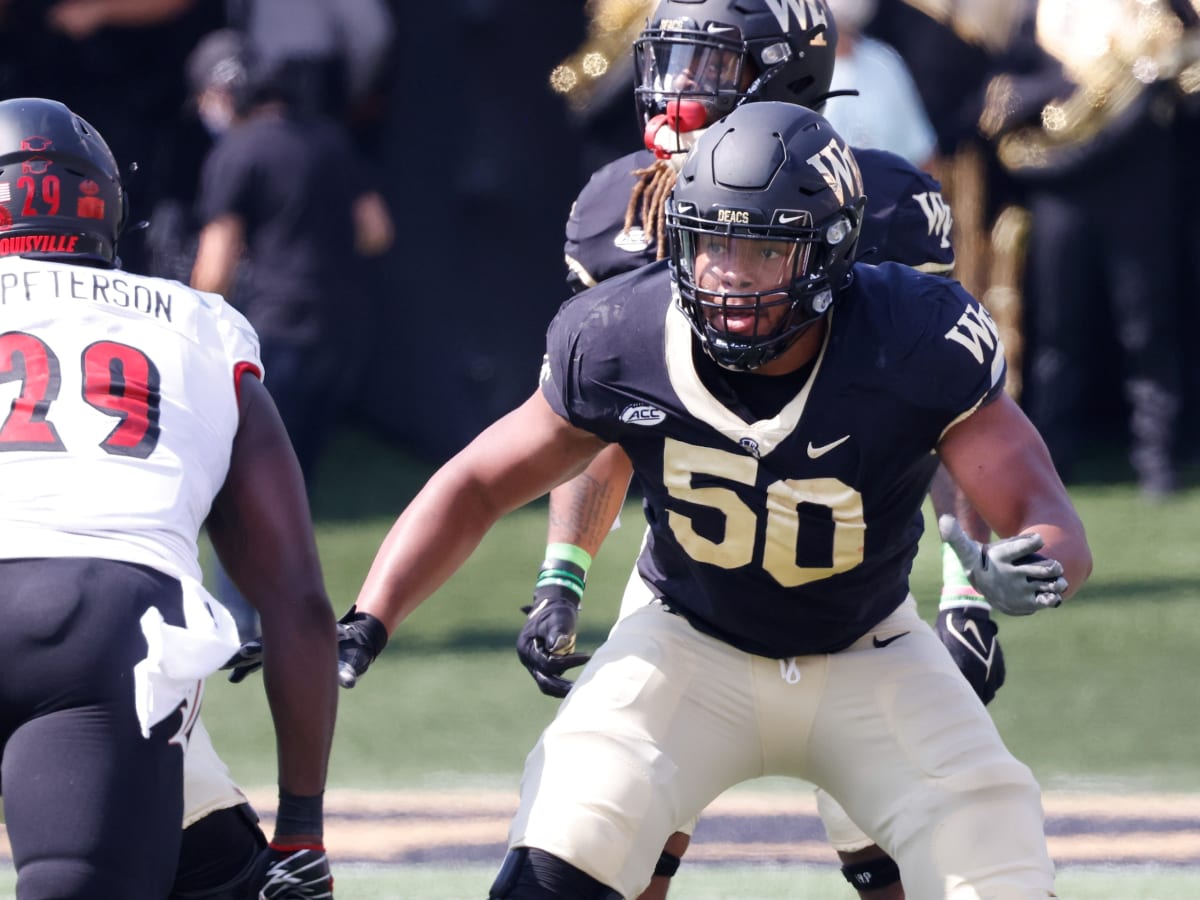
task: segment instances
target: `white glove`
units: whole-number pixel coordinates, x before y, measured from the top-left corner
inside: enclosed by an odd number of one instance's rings
[[[980,544],[968,536],[954,516],[944,515],[939,518],[939,530],[943,541],[950,546],[958,557],[970,583],[996,608],[1010,615],[1028,615],[1042,609],[1059,606],[1068,585],[1061,562],[1036,554],[1044,542],[1038,533],[1028,533],[986,544]]]

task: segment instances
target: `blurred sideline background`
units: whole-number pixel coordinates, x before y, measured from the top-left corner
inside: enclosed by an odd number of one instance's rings
[[[385,0],[395,26],[376,82],[346,118],[365,157],[372,163],[395,222],[396,240],[387,255],[364,262],[373,320],[365,377],[336,414],[344,426],[322,461],[312,503],[330,592],[339,613],[352,601],[387,527],[435,466],[531,392],[540,365],[546,324],[565,297],[562,229],[572,200],[594,167],[638,146],[627,47],[652,5],[643,2],[459,0],[414,9]],[[1180,490],[1148,504],[1128,463],[1127,407],[1109,321],[1096,310],[1081,454],[1068,481],[1093,541],[1097,570],[1086,590],[1060,612],[1000,621],[1009,679],[991,709],[1008,743],[1053,796],[1131,797],[1130,834],[1200,835],[1200,713],[1195,702],[1200,592],[1196,545],[1200,508],[1196,456],[1196,362],[1190,357],[1179,447]],[[514,797],[524,755],[555,710],[519,665],[512,647],[545,543],[545,505],[538,503],[504,521],[462,571],[407,623],[358,689],[343,693],[330,782],[332,792],[446,791],[449,805],[495,795]],[[129,184],[138,211],[148,217],[166,163],[183,157],[158,146],[187,105],[182,62],[201,35],[245,13],[254,0],[145,0],[166,13],[160,21],[103,22],[92,0],[0,0],[0,94],[53,96],[67,102],[108,136],[123,165],[140,163]],[[271,788],[275,758],[260,679],[238,687],[211,679],[204,714],[217,747],[240,782],[256,792]],[[346,897],[481,897],[507,824],[501,815],[486,825],[484,862],[451,864],[426,882],[413,882],[434,857],[394,855],[408,875],[387,874],[387,887],[361,887],[354,867],[336,869]],[[1151,872],[1129,869],[1064,879],[1063,897],[1188,898],[1200,896],[1200,847],[1186,841]],[[608,631],[641,533],[640,512],[634,499],[592,571],[579,644],[593,648]],[[983,213],[970,205],[972,185],[948,162],[943,181],[962,190],[956,221],[976,231],[958,235],[962,279],[977,293],[1014,288],[1013,273],[972,242],[992,242]],[[689,862],[680,875],[688,897],[796,897],[797,874],[736,868],[723,888]],[[936,605],[940,555],[928,534],[914,573],[914,593],[930,617]],[[1156,229],[1163,240],[1178,241],[1181,270],[1200,260],[1173,219],[1128,218],[1128,229]],[[846,896],[830,855],[806,896]],[[879,7],[935,16],[988,3],[883,3]],[[793,797],[803,811],[808,788],[770,784],[753,789]],[[1133,171],[1113,191],[1116,216],[1138,180]],[[1155,818],[1159,797],[1183,797],[1172,819]],[[322,3],[285,0],[297,20]],[[123,251],[136,261],[144,235],[133,233]],[[463,870],[471,887],[445,887]],[[365,858],[344,844],[341,859]]]
[[[41,95],[62,99],[101,129],[126,168],[135,220],[149,219],[152,227],[126,234],[121,253],[129,269],[144,271],[165,197],[193,194],[207,136],[180,124],[194,115],[184,71],[189,53],[206,33],[232,23],[265,32],[276,53],[306,53],[341,79],[358,57],[374,61],[354,91],[338,90],[328,108],[347,125],[395,219],[395,241],[383,256],[362,260],[358,276],[369,295],[370,337],[360,348],[364,375],[332,416],[426,462],[440,462],[529,394],[540,366],[546,324],[566,296],[562,232],[572,200],[596,166],[639,147],[641,128],[634,110],[631,43],[655,5],[647,0],[561,0],[525,4],[503,0],[457,0],[423,7],[418,18],[398,0],[147,0],[118,17],[104,0],[0,0],[0,96]],[[1022,327],[1022,265],[1029,224],[1020,207],[1021,188],[1059,178],[1058,168],[996,162],[1005,153],[1045,154],[1046,135],[1028,131],[1062,83],[1060,64],[1026,73],[1001,52],[1005,32],[1030,1],[879,0],[873,26],[908,61],[938,134],[938,157],[930,162],[953,205],[959,279],[993,308],[1010,350],[1012,387],[1021,390],[1029,346]],[[1173,92],[1168,146],[1186,155],[1177,197],[1145,197],[1128,167],[1114,174],[1112,211],[1119,233],[1173,246],[1185,310],[1174,338],[1195,334],[1198,217],[1177,215],[1174,204],[1192,201],[1196,121],[1192,92],[1200,85],[1200,68],[1177,60],[1195,54],[1194,32],[1174,29],[1165,51],[1158,30],[1124,28],[1120,15],[1163,21],[1167,8],[1190,0],[1097,0],[1088,14],[1144,41],[1120,58],[1122,76],[1147,64]],[[1070,460],[1072,481],[1112,448],[1128,451],[1130,410],[1117,326],[1106,298],[1096,295],[1082,319],[1069,324],[1089,342],[1080,376],[1088,387],[1074,407],[1082,451]],[[1174,448],[1184,469],[1196,460],[1199,365],[1187,363]],[[1071,157],[1115,116],[1104,109],[1075,123],[1062,105],[1073,133],[1051,148]],[[384,14],[391,26],[371,42],[354,30]],[[1080,92],[1090,96],[1116,90],[1089,69]],[[1069,14],[1073,0],[1041,0],[1049,19],[1058,7]],[[1174,166],[1173,158],[1141,160],[1142,172]],[[1135,477],[1127,462],[1115,474]]]

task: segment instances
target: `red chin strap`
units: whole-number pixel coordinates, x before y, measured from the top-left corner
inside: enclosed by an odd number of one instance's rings
[[[673,154],[656,143],[657,132],[666,125],[679,135],[705,127],[707,120],[707,110],[702,102],[691,100],[672,100],[667,103],[666,112],[652,117],[647,123],[644,134],[645,147],[661,159],[667,159]]]

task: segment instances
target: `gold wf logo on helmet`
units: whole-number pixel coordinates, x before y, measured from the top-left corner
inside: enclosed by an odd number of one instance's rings
[[[799,27],[804,30],[808,30],[818,24],[828,25],[827,14],[827,7],[819,0],[764,0],[765,4],[774,14],[782,30],[789,31],[789,15],[794,16]]]
[[[835,195],[840,203],[845,204],[847,196],[853,197],[862,194],[862,177],[856,161],[851,154],[847,146],[833,139],[822,150],[805,160],[815,168]]]

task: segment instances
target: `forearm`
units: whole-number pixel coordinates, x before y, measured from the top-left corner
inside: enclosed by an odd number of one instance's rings
[[[196,0],[156,0],[148,3],[144,0],[93,0],[94,4],[103,11],[106,23],[111,25],[132,26],[153,25],[175,18],[193,6]]]
[[[627,456],[619,446],[611,445],[599,453],[585,471],[571,480],[553,489],[550,494],[547,544],[569,544],[582,548],[594,559],[621,512],[632,473],[632,467]]]
[[[975,540],[985,542],[991,537],[991,530],[982,517],[959,488],[943,465],[939,465],[930,484],[929,493],[935,519],[946,514],[955,516],[962,525],[966,533]]]
[[[337,646],[332,608],[322,594],[279,614],[262,618],[264,646],[285,647],[285,652],[273,654],[268,650],[264,655],[264,683],[276,731],[280,786],[294,794],[308,796],[318,795],[324,790],[337,710]]]
[[[999,514],[989,515],[982,505],[978,504],[998,536],[1003,538],[1021,534],[1037,533],[1044,543],[1038,555],[1060,562],[1069,587],[1063,593],[1064,599],[1076,592],[1086,581],[1092,570],[1092,558],[1084,527],[1065,489],[1048,459],[1047,453],[1045,465],[1027,466],[1018,482],[1022,486],[999,492],[1004,501]],[[1036,458],[1046,453],[1040,445],[1029,451]]]
[[[227,298],[233,284],[236,270],[242,251],[244,228],[240,218],[231,214],[226,214],[209,223],[202,229],[190,278],[190,286],[198,290],[216,293]]]
[[[1063,593],[1063,599],[1069,598],[1086,582],[1092,571],[1093,561],[1082,524],[1073,509],[1056,510],[1052,516],[1032,516],[1028,524],[1019,529],[1019,533],[1035,532],[1042,537],[1044,544],[1039,553],[1043,556],[1057,560],[1062,564],[1069,587]]]
[[[202,257],[198,256],[190,278],[190,286],[197,290],[213,293],[226,297],[230,295],[233,282],[234,267],[223,260],[218,260],[211,257]]]
[[[947,433],[939,445],[940,459],[969,502],[1000,539],[1036,532],[1044,542],[1038,554],[1060,562],[1069,585],[1064,597],[1079,589],[1091,573],[1092,561],[1084,529],[1042,439],[1011,398],[1002,395]]]
[[[100,0],[66,0],[51,7],[51,15],[62,18],[77,10],[87,15],[94,26],[86,30],[87,35],[100,26],[135,27],[154,25],[176,18],[195,4],[194,0]]]
[[[562,482],[582,472],[605,445],[589,433],[571,427],[550,409],[540,392],[535,392],[526,402],[487,429],[434,474],[390,530],[374,560],[356,602],[357,610],[377,617],[391,633],[416,607],[434,592],[465,562],[494,523],[506,514],[543,495]]]
[[[377,553],[356,601],[357,610],[374,616],[384,623],[390,633],[445,582],[471,555],[491,527],[508,509],[493,505],[479,487],[470,482],[461,482],[454,476],[451,463],[432,478],[393,525]]]

